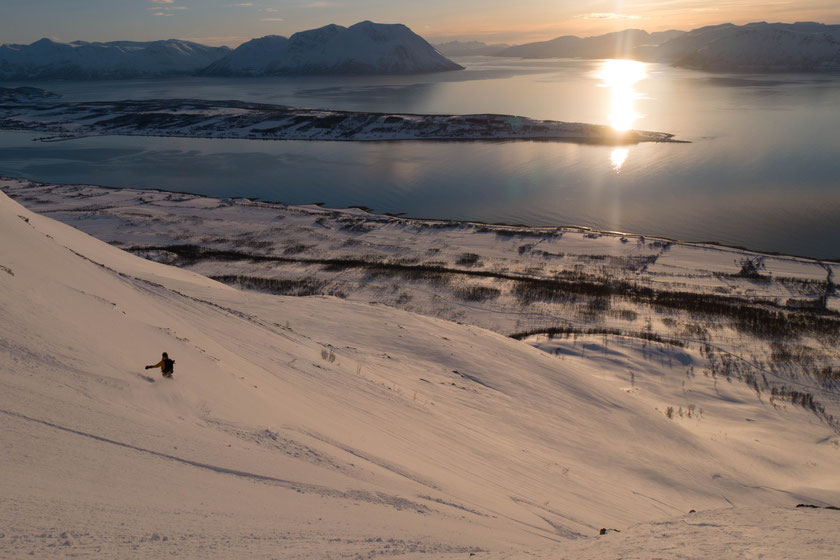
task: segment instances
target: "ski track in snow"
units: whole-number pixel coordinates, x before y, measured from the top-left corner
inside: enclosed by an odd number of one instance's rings
[[[112,445],[118,446],[165,459],[175,461],[186,465],[219,473],[277,485],[299,492],[308,492],[339,499],[368,501],[372,503],[389,505],[397,509],[413,509],[420,513],[424,513],[428,511],[425,505],[414,503],[405,499],[380,493],[376,495],[358,491],[354,492],[342,492],[337,490],[314,485],[304,484],[268,476],[199,462],[165,453],[144,448],[63,426],[41,419],[31,418],[22,414],[0,409],[0,413],[45,425],[53,428]]]

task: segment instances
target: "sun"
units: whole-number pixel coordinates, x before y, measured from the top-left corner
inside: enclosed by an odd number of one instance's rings
[[[634,90],[634,85],[647,77],[644,63],[630,60],[621,60],[611,59],[603,62],[597,76],[602,81],[601,86],[611,88],[611,102],[609,118],[610,125],[617,131],[626,131],[631,129],[634,123],[640,116],[635,109],[635,102],[640,95]]]

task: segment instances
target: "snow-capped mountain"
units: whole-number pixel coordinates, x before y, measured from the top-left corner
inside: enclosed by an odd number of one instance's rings
[[[431,45],[403,24],[379,24],[366,21],[347,28],[336,25],[330,25],[317,29],[296,33],[289,38],[270,36],[252,40],[242,45],[225,57],[202,71],[206,75],[272,75],[295,74],[409,74],[457,70],[463,68],[444,57]]]
[[[514,46],[500,51],[495,56],[530,58],[620,58],[630,56],[636,48],[642,45],[653,44],[670,39],[683,33],[679,31],[670,31],[651,34],[639,29],[630,29],[603,35],[583,38],[575,36],[564,36],[548,41],[537,42]]]
[[[827,25],[809,22],[801,22],[792,24],[759,22],[741,26],[729,24],[700,28],[666,42],[657,47],[641,47],[636,53],[643,59],[671,63],[675,65],[715,71],[810,71],[840,69],[840,25]]]
[[[10,80],[33,79],[93,79],[145,77],[189,74],[207,66],[230,52],[228,47],[210,47],[187,41],[173,39],[169,40],[146,42],[119,41],[104,43],[94,43],[79,41],[61,43],[45,38],[28,45],[12,44],[0,45],[0,79]]]

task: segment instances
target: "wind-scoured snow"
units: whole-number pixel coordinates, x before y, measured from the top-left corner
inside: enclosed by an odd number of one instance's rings
[[[375,305],[327,297],[294,298],[239,291],[188,271],[141,259],[27,209],[0,193],[0,437],[1,557],[77,556],[307,558],[345,555],[444,558],[561,558],[646,557],[670,550],[688,557],[717,558],[728,554],[825,557],[840,545],[836,528],[840,490],[835,472],[840,445],[836,431],[800,406],[759,398],[748,384],[685,373],[691,365],[701,368],[706,360],[702,345],[677,346],[602,335],[519,341],[476,327]],[[227,202],[161,193],[151,214],[187,203],[220,209]],[[176,360],[174,380],[148,374],[142,365],[156,362],[162,350]],[[110,191],[121,196],[145,196],[134,191]],[[603,242],[597,238],[581,237],[579,244]]]
[[[296,33],[287,39],[279,36],[269,36],[246,42],[225,57],[202,71],[203,75],[226,76],[248,76],[306,74],[412,74],[459,70],[464,68],[445,57],[421,37],[402,24],[381,24],[365,21],[346,28],[333,24],[321,28]]]
[[[231,50],[226,47],[210,47],[187,41],[173,39],[169,40],[145,42],[119,41],[105,43],[78,41],[62,43],[45,38],[28,45],[8,44],[0,45],[0,80],[61,79],[114,79],[179,75],[190,74],[220,59]]]
[[[536,120],[518,116],[487,114],[465,115],[423,115],[356,112],[289,108],[285,106],[229,101],[177,100],[149,100],[144,101],[90,102],[63,103],[59,102],[8,102],[0,106],[0,128],[41,131],[63,136],[109,134],[281,140],[323,140],[346,141],[545,139],[605,143],[665,142],[672,141],[672,134],[644,131],[618,131],[603,125]]]

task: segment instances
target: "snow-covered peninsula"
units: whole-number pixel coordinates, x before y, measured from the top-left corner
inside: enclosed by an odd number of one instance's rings
[[[605,143],[674,142],[672,134],[646,131],[617,131],[610,127],[601,125],[536,120],[518,116],[485,114],[469,115],[425,115],[298,109],[283,106],[232,101],[176,100],[149,100],[143,101],[93,102],[8,102],[0,106],[0,129],[44,131],[65,138],[82,135],[104,135],[108,134],[285,140],[379,141],[412,140],[495,140],[536,139]]]
[[[302,558],[348,555],[412,558],[573,558],[648,557],[667,548],[694,559],[740,555],[829,557],[840,545],[836,525],[840,492],[835,474],[838,452],[836,356],[838,331],[831,277],[838,265],[571,228],[525,228],[421,221],[314,207],[297,207],[178,194],[2,180],[0,198],[0,415],[3,419],[0,489],[0,555],[11,558],[52,554],[131,556]],[[555,319],[555,335],[503,336],[500,331]],[[149,375],[142,365],[156,362],[163,350],[176,360],[174,380]],[[278,297],[284,286],[328,291],[325,274],[339,281],[333,296]],[[108,245],[50,216],[111,241]],[[197,274],[203,270],[244,292]],[[812,298],[824,304],[823,310],[805,305]]]

